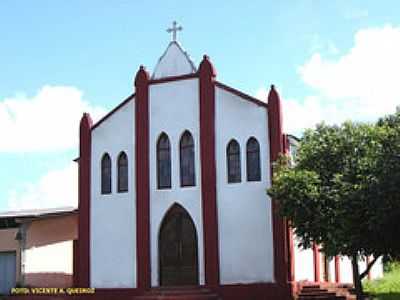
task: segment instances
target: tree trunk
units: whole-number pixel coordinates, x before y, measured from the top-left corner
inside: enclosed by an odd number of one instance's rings
[[[355,289],[356,293],[356,299],[359,300],[364,300],[363,288],[362,285],[361,278],[359,273],[358,260],[358,255],[356,254],[355,253],[352,257],[351,262],[352,260],[353,279]]]
[[[377,260],[378,260],[379,256],[376,256],[367,266],[366,270],[362,273],[360,274],[360,278],[361,280],[368,275],[371,269]]]

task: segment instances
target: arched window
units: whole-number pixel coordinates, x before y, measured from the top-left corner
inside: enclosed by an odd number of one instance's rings
[[[247,173],[247,181],[260,181],[261,179],[260,157],[260,147],[258,141],[253,137],[251,137],[247,142],[247,148],[246,146],[247,153],[246,157]]]
[[[127,192],[128,190],[128,160],[127,156],[125,152],[122,152],[119,154],[117,166],[118,172],[118,192]]]
[[[235,140],[231,140],[228,145],[227,148],[227,163],[228,179],[228,183],[236,183],[241,182],[241,166],[240,151],[240,147],[239,143]]]
[[[102,158],[101,163],[101,193],[104,194],[110,194],[111,192],[111,159],[108,153],[105,153]]]
[[[181,138],[180,143],[180,174],[181,186],[195,186],[195,172],[194,149],[194,143],[193,138],[189,131],[185,131]]]
[[[159,138],[157,144],[157,176],[158,188],[161,189],[171,188],[171,163],[170,142],[168,136],[164,133],[162,133]]]

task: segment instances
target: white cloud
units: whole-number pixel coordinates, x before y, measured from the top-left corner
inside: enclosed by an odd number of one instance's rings
[[[347,52],[333,59],[326,58],[319,52],[313,54],[309,60],[299,68],[299,74],[304,83],[315,91],[309,96],[301,99],[284,99],[285,130],[290,133],[298,134],[305,128],[310,127],[321,121],[329,123],[339,123],[349,119],[357,121],[374,121],[379,117],[389,113],[393,113],[400,102],[400,90],[399,86],[400,70],[400,28],[389,26],[378,28],[372,28],[360,30],[356,33],[353,47]]]
[[[268,90],[264,87],[263,87],[259,89],[256,93],[255,97],[260,100],[266,102],[267,102],[268,94]]]
[[[83,112],[89,112],[94,120],[99,119],[106,111],[101,107],[96,107],[92,106],[82,98],[82,92],[78,89],[74,87],[64,86],[45,86],[40,89],[36,95],[30,98],[24,95],[17,95],[12,98],[7,98],[0,101],[0,152],[38,152],[64,150],[73,148],[78,145],[79,129],[79,121]]]
[[[27,183],[21,188],[9,192],[7,203],[7,210],[12,210],[48,208],[71,206],[77,207],[78,201],[78,165],[72,161],[69,165],[62,169],[50,171],[37,180],[37,182]]]

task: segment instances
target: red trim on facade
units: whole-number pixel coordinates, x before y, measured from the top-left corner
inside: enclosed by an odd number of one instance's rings
[[[335,283],[340,283],[340,258],[339,256],[335,256],[334,261],[335,259]]]
[[[135,76],[135,87],[136,91],[135,108],[135,131],[136,177],[136,195],[137,247],[137,254],[136,258],[137,268],[137,287],[142,290],[150,287],[151,274],[150,273],[150,209],[149,170],[149,75],[142,65]]]
[[[135,97],[135,94],[133,94],[124,100],[113,109],[97,122],[92,126],[92,130],[94,130],[96,128],[113,114],[123,106],[126,104]]]
[[[221,285],[216,288],[212,288],[212,292],[217,293],[220,299],[229,300],[242,300],[246,299],[259,300],[271,299],[288,300],[292,299],[287,293],[287,287],[283,285],[279,285],[274,283],[257,283],[253,284],[243,284]],[[79,300],[84,300],[88,299],[97,300],[107,300],[112,299],[125,300],[142,299],[161,299],[159,288],[152,289],[147,293],[137,288],[96,288],[94,294],[84,294],[69,296],[68,299]],[[42,295],[18,295],[12,296],[12,300],[43,300],[66,299],[65,295],[44,294]],[[188,287],[188,293],[186,299],[199,299],[199,296],[195,294],[191,291],[192,288]],[[182,299],[185,294],[182,293],[183,290],[178,287],[179,294],[176,298]],[[172,296],[164,295],[165,299],[174,299]],[[199,290],[205,286],[198,286]],[[196,291],[197,287],[193,287],[193,291]],[[151,295],[154,293],[153,298]]]
[[[218,233],[217,208],[216,197],[216,169],[215,146],[215,81],[216,73],[212,64],[207,56],[204,56],[198,70],[199,78],[200,130],[200,146],[201,168],[201,184],[203,219],[203,225],[205,264],[205,283],[209,286],[217,286],[219,283],[219,256]]]
[[[156,84],[169,82],[173,81],[177,81],[191,79],[199,77],[197,73],[189,73],[191,74],[187,74],[175,76],[170,76],[157,79],[151,79],[149,82],[149,84]]]
[[[266,108],[268,107],[268,104],[260,100],[242,92],[234,88],[220,82],[216,81],[215,84],[216,86],[221,88],[242,98],[260,106],[262,106]]]
[[[315,243],[313,246],[313,253],[314,271],[314,281],[316,282],[320,282],[320,253],[317,245]]]
[[[78,203],[79,212],[78,219],[78,237],[79,241],[78,270],[76,277],[75,276],[77,286],[84,287],[90,287],[90,201],[91,179],[91,134],[92,120],[89,114],[84,113],[81,119],[80,124],[79,166]]]
[[[272,201],[273,223],[274,256],[274,273],[276,282],[280,284],[286,284],[288,277],[288,268],[289,263],[288,259],[289,255],[288,251],[287,238],[286,222],[279,214],[279,209],[277,201],[273,199]],[[268,121],[270,145],[271,178],[272,181],[272,164],[276,161],[279,156],[279,154],[284,152],[284,136],[282,130],[282,113],[280,97],[272,84],[268,97]]]

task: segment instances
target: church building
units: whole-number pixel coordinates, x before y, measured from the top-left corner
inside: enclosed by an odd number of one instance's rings
[[[290,299],[295,278],[294,242],[284,219],[279,216],[275,201],[265,193],[271,184],[271,166],[280,153],[287,150],[287,139],[282,130],[282,113],[280,96],[272,85],[267,99],[259,100],[219,81],[216,70],[209,57],[205,55],[197,67],[176,40],[176,24],[172,30],[174,37],[150,74],[141,65],[135,76],[132,94],[95,124],[86,112],[82,117],[80,127],[79,186],[79,240],[76,244],[76,263],[75,286],[96,288],[96,292],[107,298],[112,295],[122,299],[131,299],[136,296],[143,297],[148,293],[182,287],[194,294],[203,288],[223,299]],[[314,267],[311,259],[309,268],[312,272]]]

